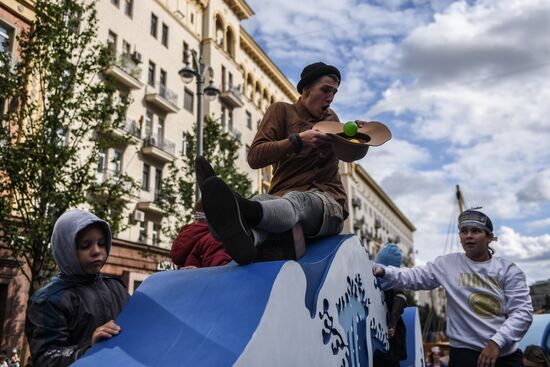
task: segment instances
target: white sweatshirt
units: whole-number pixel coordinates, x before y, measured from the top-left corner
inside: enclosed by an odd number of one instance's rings
[[[533,310],[529,291],[524,273],[513,263],[500,257],[494,256],[486,262],[475,262],[466,257],[465,253],[454,253],[437,258],[424,266],[412,268],[385,267],[386,274],[381,280],[382,288],[403,288],[417,290],[427,290],[441,286],[445,289],[447,298],[447,334],[450,339],[450,346],[458,348],[465,348],[482,351],[491,338],[500,348],[500,355],[504,356],[514,352],[518,348],[518,343],[527,331],[532,321]]]

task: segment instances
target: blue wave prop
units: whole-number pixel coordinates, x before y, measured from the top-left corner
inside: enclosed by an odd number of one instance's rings
[[[371,366],[374,351],[386,352],[388,347],[385,302],[377,281],[372,274],[372,262],[356,236],[341,235],[324,239],[308,246],[306,255],[298,261],[280,261],[256,263],[241,267],[233,263],[221,267],[159,272],[149,277],[136,291],[116,321],[122,330],[120,334],[95,346],[72,366],[204,366],[340,366],[344,367]]]

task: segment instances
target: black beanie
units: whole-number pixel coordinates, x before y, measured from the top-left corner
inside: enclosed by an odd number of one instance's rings
[[[337,76],[339,80],[338,83],[340,83],[341,75],[338,69],[332,65],[328,65],[322,62],[316,62],[305,67],[302,72],[300,76],[301,78],[297,85],[297,91],[301,94],[304,88],[323,76],[333,74]]]

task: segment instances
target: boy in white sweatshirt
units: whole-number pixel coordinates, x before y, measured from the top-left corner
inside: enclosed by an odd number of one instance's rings
[[[421,267],[407,268],[384,267],[377,264],[373,270],[374,275],[381,278],[382,288],[401,288],[417,290],[427,290],[441,286],[445,289],[447,298],[447,334],[450,339],[450,365],[454,367],[522,366],[522,354],[518,347],[519,342],[531,324],[533,310],[530,296],[524,273],[513,263],[500,257],[494,256],[489,244],[496,239],[493,234],[493,226],[491,221],[484,213],[474,210],[467,210],[459,215],[459,234],[461,243],[465,253],[457,253],[441,256]]]

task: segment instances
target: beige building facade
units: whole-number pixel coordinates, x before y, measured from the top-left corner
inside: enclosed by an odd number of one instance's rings
[[[343,233],[354,233],[361,239],[370,256],[374,258],[383,244],[390,242],[395,243],[401,248],[404,259],[403,266],[414,266],[414,253],[413,238],[414,226],[361,165],[354,163],[340,163],[340,174],[349,199],[349,216],[344,225]]]

